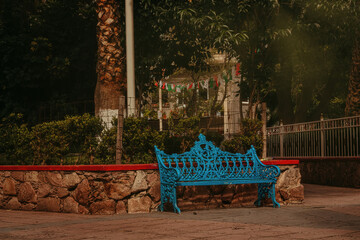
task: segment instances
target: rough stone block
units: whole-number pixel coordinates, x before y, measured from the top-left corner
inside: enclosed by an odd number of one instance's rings
[[[227,204],[231,203],[232,200],[234,196],[234,193],[235,189],[234,185],[228,185],[224,190],[221,196],[221,199],[223,203]]]
[[[133,185],[135,177],[135,172],[133,171],[129,171],[125,173],[123,172],[113,172],[113,182],[117,183],[128,184],[129,184],[130,188]]]
[[[191,201],[179,199],[177,203],[179,208],[183,211],[184,210],[193,210],[194,208],[193,202]]]
[[[160,182],[155,182],[152,186],[151,184],[150,190],[149,188],[148,193],[156,203],[158,201],[161,199],[161,186]]]
[[[291,186],[296,186],[300,185],[301,178],[300,169],[294,166],[289,166],[289,168],[280,174],[280,175],[275,186],[280,189],[285,188],[287,188]]]
[[[14,198],[11,198],[7,204],[5,206],[6,210],[7,209],[19,210],[21,208],[21,204],[18,200],[17,197],[12,197]]]
[[[118,201],[116,205],[116,214],[126,214],[127,212],[126,205],[124,201]]]
[[[78,212],[81,214],[89,214],[89,210],[85,207],[81,205],[78,205]]]
[[[116,183],[109,183],[105,184],[105,191],[108,197],[116,200],[120,200],[125,198],[131,195],[131,189],[129,185],[130,184]]]
[[[206,203],[206,205],[207,207],[212,209],[214,208],[218,208],[222,205],[221,203],[221,199],[219,198],[212,198],[211,200]],[[218,195],[219,197],[221,196],[219,195]]]
[[[46,182],[53,186],[57,186],[61,187],[62,185],[62,179],[63,181],[61,174],[57,172],[56,172],[48,171],[50,172],[46,172]]]
[[[79,213],[79,205],[72,197],[68,197],[64,200],[63,207],[63,212],[72,213]]]
[[[3,193],[7,195],[16,195],[17,191],[16,193],[15,183],[12,179],[8,178],[6,178],[3,184]]]
[[[39,198],[43,198],[47,197],[50,193],[51,192],[51,188],[50,185],[43,183],[45,184],[41,184],[38,188],[37,191],[37,195]]]
[[[60,198],[63,198],[69,195],[69,193],[67,189],[68,188],[57,187],[54,192],[55,192],[55,195]]]
[[[37,199],[37,198],[36,194],[31,184],[27,182],[20,184],[18,194],[18,200],[21,202],[27,202],[36,203]]]
[[[226,185],[214,185],[210,186],[210,188],[212,195],[218,195],[223,193],[226,187]]]
[[[12,171],[11,173],[11,177],[16,180],[22,182],[24,181],[24,171]]]
[[[147,176],[145,172],[140,170],[136,171],[136,177],[134,181],[133,185],[131,189],[132,193],[136,193],[148,189],[148,187],[146,179]]]
[[[286,201],[303,201],[304,199],[304,189],[303,185],[299,185],[299,186],[283,189],[280,189],[279,191],[282,198]]]
[[[89,183],[87,179],[84,179],[77,187],[74,191],[73,194],[74,199],[78,202],[83,205],[87,205],[89,202],[89,197],[91,190]]]
[[[150,210],[152,203],[150,197],[146,196],[142,197],[140,197],[130,198],[128,201],[128,213],[146,213],[150,212]]]
[[[48,198],[43,198],[39,199],[37,205],[36,210],[41,211],[59,212],[60,212],[60,199],[58,198],[54,198],[50,197]]]
[[[189,188],[192,192],[190,193],[191,197],[190,196],[189,200],[195,202],[200,202],[204,203],[209,200],[210,196],[210,190],[208,186],[196,186],[193,188]]]
[[[69,189],[72,189],[76,187],[81,181],[80,177],[74,172],[70,174],[65,174],[63,177],[63,186]]]
[[[159,173],[155,172],[152,173],[147,175],[147,181],[149,186],[152,186],[157,184],[160,183],[160,177]]]
[[[22,205],[21,210],[30,211],[34,210],[36,206],[37,205],[31,204],[33,203],[30,203]]]
[[[26,172],[24,176],[24,181],[29,182],[38,182],[39,178],[38,180],[38,172],[36,171],[29,171],[31,172]]]
[[[91,214],[103,214],[107,215],[114,214],[115,212],[115,201],[113,200],[104,200],[106,201],[102,201],[91,203],[89,211],[90,209]]]

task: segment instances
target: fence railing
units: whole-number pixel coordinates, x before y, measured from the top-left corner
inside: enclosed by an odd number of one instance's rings
[[[267,128],[267,157],[350,157],[356,157],[360,156],[360,116],[353,117],[349,117],[327,120],[323,120],[311,122],[287,125],[279,125],[281,126]]]

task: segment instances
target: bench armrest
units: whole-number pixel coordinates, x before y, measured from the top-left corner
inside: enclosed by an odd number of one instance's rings
[[[178,169],[165,167],[165,169],[164,167],[160,173],[161,184],[162,183],[173,183],[177,182],[180,178],[180,173]]]
[[[266,166],[261,169],[261,173],[262,177],[267,178],[274,178],[274,179],[280,175],[280,170],[278,166],[270,165],[268,165]]]
[[[155,147],[156,156],[158,161],[158,165],[160,173],[160,177],[161,183],[174,183],[178,181],[181,177],[180,171],[177,169],[170,166],[166,166],[162,160],[162,158],[161,154],[165,154],[162,151],[157,148],[157,146],[153,146]]]

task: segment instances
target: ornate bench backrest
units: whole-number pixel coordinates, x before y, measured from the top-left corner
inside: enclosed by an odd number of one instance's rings
[[[180,154],[173,154],[169,155],[160,150],[155,145],[155,149],[158,161],[160,172],[168,168],[174,168],[178,170],[181,175],[179,181],[193,181],[210,180],[243,179],[255,179],[260,177],[263,173],[262,168],[266,167],[257,157],[255,149],[251,147],[246,154],[235,153],[235,154],[223,151],[218,148],[211,142],[206,140],[205,135],[199,134],[199,141],[196,141],[194,147],[192,147],[190,151]]]

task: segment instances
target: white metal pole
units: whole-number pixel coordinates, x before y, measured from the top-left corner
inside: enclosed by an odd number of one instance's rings
[[[133,10],[133,1],[131,0],[125,0],[125,4],[126,26],[126,51],[127,73],[127,100],[128,116],[135,116],[135,75],[134,52],[134,33]]]
[[[228,99],[226,96],[226,99],[225,99],[223,107],[224,107],[224,138],[225,140],[229,139],[230,132],[229,131],[229,114],[228,109],[229,111],[228,106],[229,108],[228,103]],[[226,94],[225,92],[224,94]]]
[[[160,85],[159,90],[159,109],[158,113],[159,123],[159,130],[162,131],[163,129],[162,111],[162,89]]]

